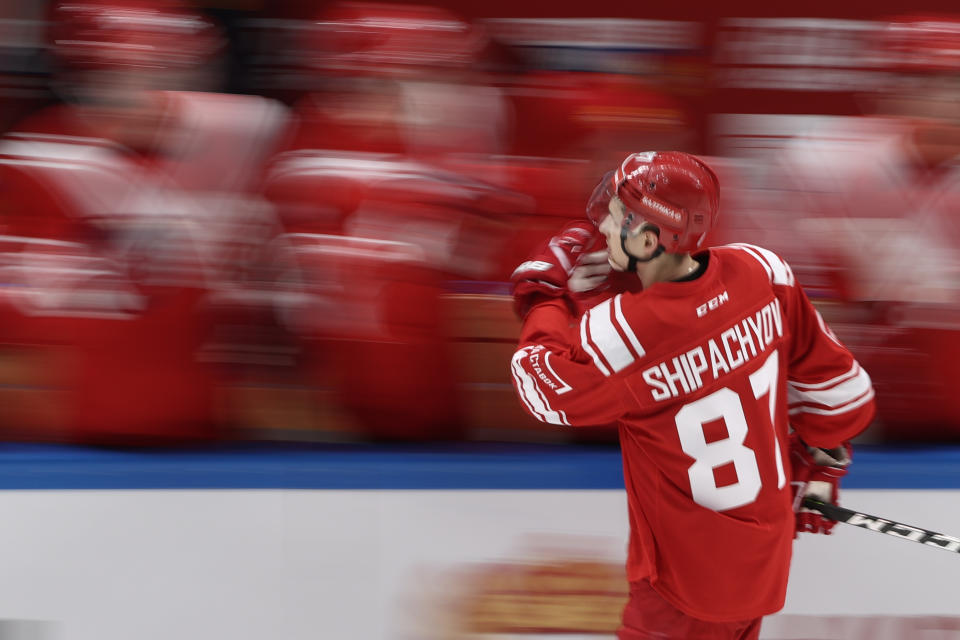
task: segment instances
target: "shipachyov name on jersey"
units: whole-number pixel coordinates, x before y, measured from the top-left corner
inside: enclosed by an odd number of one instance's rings
[[[682,393],[689,394],[705,386],[704,377],[708,375],[716,380],[767,352],[773,342],[783,336],[783,325],[779,301],[775,299],[755,313],[746,317],[710,338],[703,344],[671,358],[660,362],[644,370],[641,376],[649,386],[654,401],[661,401],[677,397]]]

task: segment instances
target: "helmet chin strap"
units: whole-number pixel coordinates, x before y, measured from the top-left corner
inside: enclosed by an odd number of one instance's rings
[[[628,258],[627,272],[634,272],[638,264],[648,262],[656,258],[662,254],[665,249],[663,245],[659,244],[653,253],[647,259],[640,258],[630,253],[626,246],[626,241],[628,237],[628,228],[633,219],[633,213],[626,216],[621,225],[620,235],[621,247],[624,253]],[[640,230],[643,231],[647,223],[644,223]]]

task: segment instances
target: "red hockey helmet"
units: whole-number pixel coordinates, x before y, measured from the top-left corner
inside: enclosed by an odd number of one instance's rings
[[[53,53],[65,67],[80,69],[183,69],[193,67],[213,57],[223,44],[219,32],[211,21],[173,0],[63,0],[53,10],[50,36]]]
[[[306,33],[308,39],[304,47],[310,66],[332,73],[400,75],[429,69],[466,68],[475,62],[488,41],[480,29],[443,8],[429,6],[364,2],[344,2],[334,6],[323,14]]]
[[[906,15],[891,19],[880,34],[880,47],[887,66],[893,70],[912,73],[935,72],[960,72],[960,20],[957,16],[937,15]]]
[[[703,162],[694,156],[682,152],[669,151],[634,153],[627,157],[618,169],[607,174],[595,190],[588,205],[587,215],[598,225],[607,214],[607,204],[615,195],[625,207],[624,223],[631,232],[645,223],[655,225],[659,230],[660,243],[668,253],[686,252],[698,248],[716,221],[719,204],[719,182],[714,172]]]

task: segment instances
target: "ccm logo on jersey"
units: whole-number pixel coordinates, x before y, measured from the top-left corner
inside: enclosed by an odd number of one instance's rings
[[[698,317],[703,317],[710,311],[717,309],[721,305],[728,301],[729,301],[729,296],[726,290],[724,292],[709,300],[704,304],[697,307],[696,312]]]

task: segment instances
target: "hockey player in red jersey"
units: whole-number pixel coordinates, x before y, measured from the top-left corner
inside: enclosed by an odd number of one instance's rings
[[[182,441],[211,438],[220,434],[219,374],[207,347],[214,343],[214,312],[235,327],[251,305],[249,295],[237,304],[252,262],[271,237],[274,218],[256,194],[263,163],[286,125],[286,109],[263,98],[196,91],[222,51],[223,40],[215,24],[176,0],[80,0],[52,3],[48,48],[56,67],[55,84],[63,101],[32,114],[0,139],[0,269],[5,287],[0,288],[0,338],[14,351],[21,370],[42,372],[30,383],[39,390],[17,394],[27,414],[43,420],[0,420],[0,429],[17,437],[118,443]],[[36,366],[46,352],[65,354],[59,366]],[[48,420],[48,405],[57,407],[56,420]]]
[[[597,189],[587,211],[606,241],[609,264],[617,271],[637,274],[643,292],[614,294],[576,318],[566,300],[567,283],[549,259],[528,262],[513,275],[518,307],[526,311],[519,346],[511,362],[515,388],[526,410],[542,421],[568,427],[618,421],[631,529],[626,569],[631,593],[617,636],[622,640],[652,638],[758,639],[761,618],[783,607],[795,531],[828,533],[834,523],[796,506],[805,494],[836,501],[838,483],[851,459],[848,441],[869,425],[875,411],[870,378],[828,328],[796,282],[788,264],[768,250],[743,243],[703,249],[704,238],[716,220],[720,189],[715,174],[698,158],[679,152],[647,152],[630,155]],[[577,243],[560,244],[565,260],[576,264]]]

